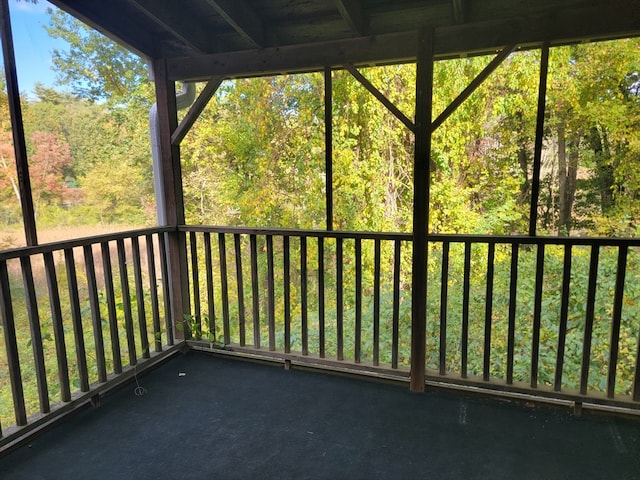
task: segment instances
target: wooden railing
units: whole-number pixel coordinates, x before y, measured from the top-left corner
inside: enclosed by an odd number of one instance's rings
[[[638,343],[640,321],[640,240],[541,237],[433,235],[429,236],[426,382],[486,389],[570,402],[640,409],[640,387]],[[411,235],[394,234],[203,227],[181,227],[187,237],[192,315],[187,318],[195,337],[205,347],[360,371],[405,380],[410,367],[411,295]]]
[[[365,233],[213,227],[168,227],[135,231],[0,252],[0,396],[0,449],[47,425],[53,419],[135,375],[140,365],[149,366],[177,350],[174,335],[190,338],[190,346],[236,355],[257,356],[407,381],[411,365],[411,235],[393,233]],[[587,405],[620,407],[629,411],[640,411],[640,240],[533,237],[430,235],[428,258],[426,361],[425,383],[477,389]],[[180,292],[180,300],[188,314],[174,322],[169,289]],[[187,245],[180,261],[168,262],[168,236],[175,236],[172,245]],[[180,272],[168,272],[168,265],[183,265]]]
[[[439,276],[431,280],[429,304],[438,306],[431,309],[427,335],[429,380],[451,382],[502,391],[518,392],[541,397],[634,409],[640,409],[640,370],[638,344],[640,326],[640,239],[599,239],[544,237],[507,237],[432,235],[430,239]]]
[[[156,362],[174,342],[172,326],[168,323],[169,299],[167,283],[165,233],[176,229],[155,228],[5,251],[0,252],[0,317],[2,328],[0,339],[0,418],[4,428],[0,429],[0,447],[7,445],[16,438],[45,425],[53,419],[53,414],[69,410],[133,375],[138,364]]]
[[[239,351],[289,355],[297,353],[297,360],[318,359],[336,367],[336,362],[348,362],[354,365],[367,364],[370,371],[383,371],[376,367],[398,371],[400,376],[406,377],[409,365],[410,335],[410,234],[397,234],[231,228],[185,227],[189,245],[190,285],[192,308],[191,324],[194,336],[208,341],[213,346]]]

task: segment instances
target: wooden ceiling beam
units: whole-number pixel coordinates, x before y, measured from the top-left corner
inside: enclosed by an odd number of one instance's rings
[[[259,48],[264,47],[266,40],[265,28],[261,19],[253,9],[243,0],[206,0],[206,3],[213,7],[218,14],[244,38],[255,47]]]
[[[152,21],[179,41],[199,54],[211,53],[212,50],[205,45],[207,43],[195,37],[193,25],[190,29],[184,28],[189,22],[176,22],[176,11],[168,9],[156,0],[130,0],[130,2],[135,8]]]
[[[85,2],[81,0],[66,1],[62,0],[49,0],[50,3],[78,19],[89,26],[138,55],[148,59],[159,56],[159,45],[155,44],[149,36],[145,36],[139,25],[135,25],[125,17],[119,15],[116,8],[112,8],[114,11],[113,18],[106,18],[103,14],[102,10],[92,10],[96,2]]]
[[[279,47],[240,51],[228,53],[168,59],[169,78],[176,80],[204,80],[217,75],[228,77],[244,77],[296,72],[321,71],[326,66],[339,67],[348,63],[358,66],[407,62],[414,61],[416,56],[417,32],[406,32]],[[443,27],[435,29],[435,54],[437,59],[451,58],[465,55],[494,54],[506,45],[517,44],[522,48],[539,48],[551,38],[550,46],[566,44],[579,41],[618,38],[640,34],[640,17],[631,13],[624,15],[618,10],[612,11],[603,6],[579,12],[556,12],[552,14],[543,14]],[[566,22],[571,13],[574,21]]]
[[[465,22],[466,16],[466,0],[452,0],[452,20],[454,24],[461,24]]]
[[[369,27],[367,18],[361,0],[335,0],[336,5],[341,15],[353,33],[359,36],[364,36],[368,35]]]

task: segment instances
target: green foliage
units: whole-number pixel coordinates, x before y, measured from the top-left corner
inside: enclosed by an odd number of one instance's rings
[[[196,223],[246,224],[249,218],[254,225],[311,228],[322,225],[323,215],[322,172],[324,168],[322,153],[321,121],[317,116],[320,100],[318,75],[283,77],[225,82],[201,117],[198,124],[186,138],[182,148],[184,189],[188,222]]]
[[[66,40],[69,49],[54,51],[54,67],[62,84],[72,87],[72,93],[62,92],[37,84],[34,88],[35,100],[23,100],[23,113],[32,187],[39,227],[103,223],[116,223],[144,225],[153,223],[155,216],[148,119],[148,113],[153,97],[153,87],[146,77],[146,67],[141,59],[59,10],[50,11],[50,25],[45,27],[51,36]],[[10,137],[10,126],[3,124],[0,133],[0,221],[9,226],[19,220],[19,201]],[[6,94],[0,100],[0,109],[7,109]]]
[[[210,321],[209,315],[207,314],[202,315],[202,318],[197,318],[197,316],[189,314],[184,314],[183,318],[183,322],[179,322],[176,326],[177,330],[187,333],[189,338],[197,340],[205,340],[209,343],[209,347],[224,345],[221,336],[216,336],[215,321]]]
[[[63,40],[69,45],[69,50],[54,49],[52,53],[52,61],[60,83],[71,87],[75,95],[95,102],[107,99],[113,104],[130,104],[141,103],[150,107],[148,93],[140,88],[147,78],[146,67],[140,58],[114,42],[108,40],[97,31],[87,28],[83,23],[60,10],[50,9],[50,24],[44,28],[51,37]]]

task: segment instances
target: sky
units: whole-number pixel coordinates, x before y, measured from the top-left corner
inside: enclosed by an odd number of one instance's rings
[[[25,1],[9,0],[10,11],[17,68],[18,82],[20,92],[31,97],[34,84],[38,81],[48,87],[55,87],[55,74],[51,68],[52,64],[51,55],[54,48],[64,49],[66,45],[64,41],[53,39],[49,37],[43,26],[48,23],[48,15],[45,10],[54,7],[46,1],[41,0],[36,4]]]

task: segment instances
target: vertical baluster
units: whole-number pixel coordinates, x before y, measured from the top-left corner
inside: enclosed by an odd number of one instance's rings
[[[75,347],[80,387],[81,392],[87,392],[89,389],[87,363],[81,314],[76,270],[73,250],[70,247],[64,250],[66,270],[68,283],[71,312],[75,343]]]
[[[572,263],[572,246],[568,243],[564,249],[563,272],[561,297],[560,320],[559,325],[557,354],[554,381],[554,391],[561,391],[563,367],[566,341],[568,314],[569,297]]]
[[[275,345],[276,347],[275,339],[276,335],[275,328],[275,307],[274,262],[273,239],[272,235],[266,235],[267,257],[267,278],[268,300],[268,315],[269,345],[269,351],[275,351]]]
[[[589,371],[591,348],[593,325],[595,313],[595,301],[597,282],[597,274],[599,259],[599,245],[593,245],[591,250],[587,299],[585,325],[583,344],[583,352],[581,368],[580,394],[586,395],[587,391]]]
[[[111,259],[108,242],[101,242],[101,250],[105,287],[105,295],[107,306],[109,322],[110,337],[113,360],[113,371],[118,374],[122,372],[122,363],[119,337],[117,313],[116,308]]]
[[[39,401],[40,413],[48,413],[50,409],[44,354],[40,321],[37,302],[37,295],[34,282],[31,262],[30,257],[26,256],[20,258],[27,312],[29,320],[31,338],[31,342]]]
[[[65,339],[58,284],[53,255],[50,251],[43,254],[44,261],[52,322],[52,327],[55,341],[57,362],[61,399],[64,403],[71,400],[67,353]]]
[[[513,383],[514,356],[515,344],[515,325],[516,317],[517,295],[518,274],[519,244],[514,242],[512,245],[511,255],[510,274],[509,302],[508,319],[507,361],[507,372],[506,381],[509,386]]]
[[[146,313],[145,308],[143,284],[141,263],[139,242],[138,237],[131,237],[132,253],[132,257],[134,272],[134,280],[136,300],[139,334],[143,359],[150,358],[149,342],[146,321]]]
[[[538,384],[539,356],[540,338],[541,318],[542,296],[544,273],[545,244],[539,243],[537,248],[536,267],[536,274],[534,300],[532,343],[531,366],[531,375],[530,384],[531,388],[537,388]]]
[[[325,358],[325,297],[324,246],[324,237],[318,237],[318,318],[319,340],[319,354],[320,358]]]
[[[213,272],[213,262],[211,248],[211,236],[209,232],[204,232],[204,239],[205,265],[207,298],[207,318],[208,316],[207,326],[210,341],[216,341],[215,313],[214,293]]]
[[[344,360],[343,342],[344,344],[343,327],[344,312],[343,289],[343,239],[339,236],[336,240],[336,315],[337,345],[337,360]]]
[[[301,298],[301,318],[302,352],[303,355],[308,355],[308,308],[307,281],[308,283],[307,274],[307,238],[301,235],[300,240],[300,267],[301,271],[300,274],[301,288],[300,292]]]
[[[286,236],[283,239],[283,265],[284,273],[283,277],[284,289],[284,337],[285,335],[284,343],[285,343],[284,347],[285,353],[290,353],[291,349],[291,306],[290,277],[290,237]]]
[[[392,326],[392,368],[398,368],[399,330],[399,316],[400,282],[400,275],[401,245],[400,240],[394,240],[394,268],[393,291],[393,303]]]
[[[137,359],[133,321],[131,309],[131,303],[129,282],[126,261],[126,252],[123,238],[116,241],[117,247],[118,262],[121,287],[122,302],[125,321],[125,330],[126,334],[129,360],[129,364],[133,366],[137,364]]]
[[[471,265],[471,242],[466,241],[465,246],[463,280],[462,320],[461,333],[461,378],[467,378],[468,370],[468,354],[469,320],[470,285]]]
[[[19,427],[27,424],[27,419],[18,349],[15,325],[8,273],[6,261],[2,260],[0,263],[0,318],[2,321],[5,343],[5,348],[7,359],[7,364],[11,386],[16,423]]]
[[[156,273],[154,242],[153,235],[149,234],[145,236],[146,250],[146,258],[148,269],[150,296],[152,312],[152,318],[154,345],[155,352],[161,352],[162,348],[158,293]]]
[[[355,363],[361,363],[361,348],[362,326],[362,247],[360,238],[356,238],[355,241],[355,332],[354,359]]]
[[[100,304],[98,294],[95,265],[92,245],[84,245],[83,250],[86,275],[93,330],[93,334],[95,349],[97,371],[98,373],[98,381],[102,383],[106,382],[107,378],[105,352],[102,328],[102,320],[100,312]]]
[[[640,333],[636,341],[636,349],[634,377],[633,384],[632,397],[633,401],[640,401]],[[636,246],[634,250],[636,254],[640,251],[640,248]]]
[[[192,281],[192,285],[194,305],[194,316],[196,332],[190,332],[191,336],[196,338],[199,340],[202,336],[202,326],[201,305],[200,294],[199,275],[196,232],[189,232],[190,255],[191,259]]]
[[[488,247],[487,264],[487,271],[485,303],[485,319],[484,342],[483,376],[483,381],[488,381],[490,377],[491,338],[492,324],[493,289],[494,269],[495,243],[489,243]]]
[[[236,271],[238,303],[238,316],[239,332],[240,346],[246,346],[245,320],[244,289],[242,262],[242,254],[240,238],[240,234],[234,234],[234,248]]]
[[[165,324],[167,339],[167,345],[172,346],[174,343],[174,338],[171,320],[171,299],[169,286],[168,265],[168,261],[166,248],[166,244],[168,236],[163,234],[158,237],[159,244],[160,260],[162,282],[163,300],[164,306]]]
[[[618,258],[614,299],[611,336],[607,386],[607,396],[613,399],[615,392],[615,386],[617,362],[619,350],[619,339],[621,323],[622,310],[628,252],[628,245],[620,245],[618,252]]]
[[[637,340],[636,354],[636,358],[634,374],[633,387],[632,399],[636,402],[640,401],[640,333]]]
[[[224,344],[227,345],[231,343],[231,338],[229,314],[229,303],[228,280],[226,246],[226,239],[224,233],[218,233],[218,243],[220,266],[220,274],[222,298],[223,320],[223,332]]]
[[[447,337],[447,310],[448,288],[449,266],[449,255],[450,245],[448,241],[444,241],[442,249],[442,261],[441,274],[440,323],[439,366],[439,371],[440,375],[445,375],[446,371],[446,359]]]
[[[380,331],[380,287],[381,265],[381,240],[377,237],[374,242],[374,289],[373,322],[373,366],[379,366],[379,353]]]
[[[251,275],[252,293],[253,319],[253,335],[254,347],[257,349],[261,348],[261,342],[259,296],[258,262],[257,261],[257,239],[255,233],[250,236]]]

